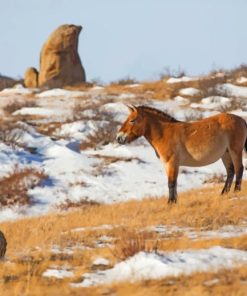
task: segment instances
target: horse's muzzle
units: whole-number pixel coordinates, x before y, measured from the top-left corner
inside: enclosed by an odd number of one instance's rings
[[[118,143],[122,145],[126,143],[127,138],[124,133],[120,132],[119,134],[118,132],[116,139]]]

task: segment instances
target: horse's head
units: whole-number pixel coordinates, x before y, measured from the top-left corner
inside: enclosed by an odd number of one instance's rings
[[[128,105],[128,110],[129,108],[130,113],[127,119],[123,124],[118,133],[116,139],[120,145],[121,144],[130,143],[139,137],[144,135],[145,131],[145,119],[141,110],[140,110],[136,107],[132,105]]]

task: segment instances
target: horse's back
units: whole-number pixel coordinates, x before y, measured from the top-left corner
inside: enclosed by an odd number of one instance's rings
[[[219,115],[219,122],[222,130],[223,130],[227,133],[229,140],[229,144],[232,145],[238,146],[243,148],[247,137],[247,126],[246,121],[242,118],[234,114],[224,113],[223,113]]]
[[[192,122],[192,126],[193,126],[199,130],[205,130],[210,133],[214,132],[219,133],[229,133],[229,136],[232,132],[234,136],[241,136],[242,133],[245,138],[247,135],[247,126],[245,120],[239,116],[234,114],[226,113],[222,113],[194,122]]]

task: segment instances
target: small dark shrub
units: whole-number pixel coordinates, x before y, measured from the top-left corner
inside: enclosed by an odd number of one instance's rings
[[[117,81],[112,82],[112,84],[122,85],[126,85],[133,84],[137,83],[137,80],[135,78],[127,77],[125,78],[120,79]]]
[[[10,103],[5,106],[4,105],[3,111],[8,115],[10,115],[16,111],[19,110],[24,107],[28,108],[35,107],[37,106],[35,101],[27,100],[25,101],[14,101]]]
[[[29,189],[33,188],[36,186],[40,185],[43,180],[47,178],[47,177],[43,172],[36,170],[32,168],[22,169],[22,170],[17,167],[16,166],[12,173],[8,176],[0,180],[0,207],[9,206],[18,204],[19,205],[30,204],[31,202],[30,198],[27,193]]]
[[[0,91],[6,88],[8,88],[12,87],[17,84],[20,83],[24,82],[22,81],[24,80],[18,80],[10,78],[11,77],[4,76],[0,74]]]
[[[12,122],[3,122],[0,126],[0,142],[2,142],[9,146],[13,149],[20,147],[25,148],[21,143],[21,137],[22,139],[24,133],[27,132],[28,132],[28,127],[23,124],[14,122],[10,121]]]

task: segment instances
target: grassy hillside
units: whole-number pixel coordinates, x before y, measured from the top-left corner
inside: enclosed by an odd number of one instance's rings
[[[247,200],[247,182],[243,184],[244,192],[236,194],[231,193],[227,196],[219,196],[220,189],[218,185],[201,190],[188,192],[181,195],[178,205],[168,206],[164,198],[156,199],[146,199],[142,201],[132,201],[111,205],[82,205],[78,208],[64,208],[63,212],[53,213],[46,216],[23,219],[17,221],[1,223],[0,228],[5,234],[8,242],[8,250],[6,256],[6,260],[0,263],[0,289],[4,295],[72,295],[113,295],[224,295],[244,295],[247,278],[247,266],[228,271],[198,273],[189,276],[171,277],[156,281],[152,280],[130,284],[121,282],[110,285],[87,288],[72,288],[70,284],[82,281],[84,273],[93,271],[97,268],[108,268],[140,251],[153,252],[208,248],[212,246],[219,246],[247,250],[247,234],[230,237],[204,237],[205,231],[213,230],[219,233],[225,225],[233,225],[238,228],[246,224]],[[61,279],[41,276],[49,268],[66,269],[73,270],[73,276]],[[98,257],[103,257],[110,261],[109,266],[96,266],[92,263]],[[161,233],[157,232],[153,228],[161,225],[168,225],[167,230]],[[192,230],[197,239],[189,237]]]

